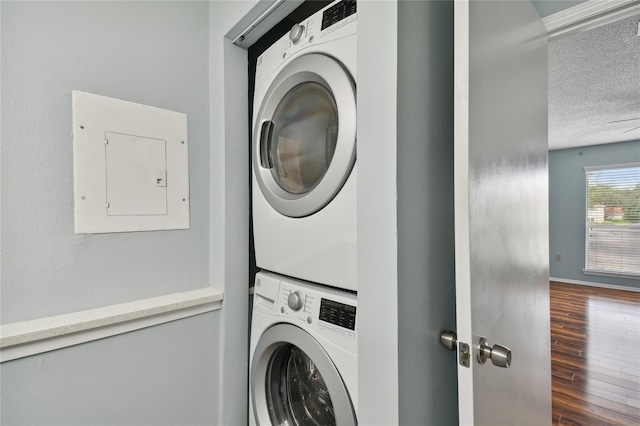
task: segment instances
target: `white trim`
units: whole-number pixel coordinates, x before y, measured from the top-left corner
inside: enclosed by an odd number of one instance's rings
[[[541,19],[545,26],[550,37],[555,37],[572,32],[580,30],[585,30],[630,16],[640,11],[640,0],[590,0]]]
[[[9,324],[0,326],[0,363],[23,357],[62,348],[116,335],[219,309],[224,294],[210,287],[196,290],[178,293],[93,309]]]
[[[225,38],[232,40],[232,43],[244,49],[248,49],[252,45],[261,37],[278,23],[302,4],[303,0],[275,0],[272,4],[268,6],[268,1],[260,2],[244,17],[226,34]]]
[[[636,274],[628,274],[617,272],[619,273],[613,272],[609,272],[594,270],[587,269],[583,269],[582,272],[586,275],[601,276],[618,278],[627,279],[636,279],[636,280],[640,279],[640,275]]]
[[[454,83],[454,203],[455,239],[456,322],[458,342],[473,342],[471,284],[470,207],[469,145],[470,134],[470,55],[470,0],[454,2]],[[468,367],[462,367],[457,356],[459,425],[473,426],[475,422],[474,407],[475,396],[473,382],[475,363],[471,362]]]
[[[620,290],[636,292],[640,292],[640,288],[627,286],[624,286],[608,284],[591,282],[567,279],[562,278],[550,277],[549,280],[552,281],[564,283],[573,284],[592,287],[606,288]]]
[[[584,167],[584,171],[587,172],[591,172],[595,171],[615,169],[626,168],[640,167],[640,162],[635,162],[631,163],[628,163],[608,165],[590,166],[588,166]]]

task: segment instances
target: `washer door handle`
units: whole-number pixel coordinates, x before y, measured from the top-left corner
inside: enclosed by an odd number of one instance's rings
[[[273,164],[270,153],[271,151],[271,143],[274,125],[273,121],[269,120],[265,120],[261,125],[260,140],[260,162],[263,168],[269,169],[273,168]]]

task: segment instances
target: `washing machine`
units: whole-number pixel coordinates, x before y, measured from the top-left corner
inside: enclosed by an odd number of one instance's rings
[[[253,230],[257,266],[261,269],[356,292],[356,58],[357,18],[355,1],[339,0],[292,27],[290,32],[266,50],[257,60],[255,83],[252,146]]]
[[[250,425],[357,425],[357,341],[356,298],[354,294],[308,283],[268,273],[260,273],[256,275],[250,347]]]

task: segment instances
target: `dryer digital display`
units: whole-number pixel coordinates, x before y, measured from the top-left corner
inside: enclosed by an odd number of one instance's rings
[[[356,14],[356,0],[344,0],[327,9],[323,12],[321,30],[323,30],[346,18],[351,15]]]
[[[322,298],[319,317],[320,320],[345,328],[355,331],[356,308],[357,307]]]

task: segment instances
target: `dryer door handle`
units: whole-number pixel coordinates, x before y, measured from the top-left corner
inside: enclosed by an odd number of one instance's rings
[[[273,164],[271,156],[271,143],[274,124],[272,120],[267,120],[262,123],[261,128],[259,141],[260,145],[260,161],[263,168],[269,169],[273,168]]]

